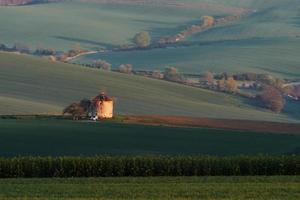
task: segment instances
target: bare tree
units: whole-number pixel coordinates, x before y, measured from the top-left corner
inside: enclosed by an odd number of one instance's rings
[[[280,113],[284,107],[285,103],[285,102],[279,90],[272,86],[266,85],[265,87],[264,85],[263,93],[262,91],[261,98],[262,102],[266,105],[266,107],[270,109],[275,112]]]
[[[233,77],[229,77],[226,81],[226,90],[230,92],[236,92],[238,88],[237,87],[237,83],[234,79]]]
[[[130,64],[123,64],[119,66],[119,71],[122,73],[131,74],[133,69],[133,66]]]
[[[225,78],[221,78],[223,79],[218,80],[217,84],[218,88],[218,90],[223,91],[227,90],[226,89],[226,82]]]
[[[208,85],[213,85],[214,81],[214,76],[211,72],[207,72],[204,77],[204,78]]]

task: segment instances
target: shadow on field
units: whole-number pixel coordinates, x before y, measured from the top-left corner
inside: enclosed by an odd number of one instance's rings
[[[108,43],[98,42],[90,40],[78,38],[71,37],[61,36],[53,36],[54,38],[68,41],[82,43],[94,45],[102,46],[108,49],[112,49],[116,47],[116,46],[113,45]]]
[[[300,17],[294,17],[292,20],[292,25],[297,26],[295,27],[300,27]]]
[[[287,100],[286,101],[286,105],[283,112],[290,117],[295,119],[298,120],[300,119],[300,103],[299,101]],[[299,131],[300,133],[300,130]]]
[[[167,22],[155,20],[148,20],[144,19],[144,20],[139,19],[136,19],[132,21],[148,24],[153,24],[158,25],[156,24],[167,25],[175,25],[178,23],[172,22]]]
[[[272,73],[285,75],[286,76],[294,77],[296,78],[300,76],[300,73],[295,73],[294,71],[292,72],[287,72],[286,68],[283,66],[282,65],[282,70],[277,70],[273,68],[269,67],[257,67],[257,69],[258,69]]]

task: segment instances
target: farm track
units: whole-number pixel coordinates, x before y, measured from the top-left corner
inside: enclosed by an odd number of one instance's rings
[[[295,134],[300,135],[300,124],[286,123],[267,122],[259,121],[241,120],[221,119],[199,118],[188,117],[170,116],[164,116],[152,115],[150,116],[126,116],[123,122],[130,124],[138,124],[158,126],[163,126],[186,127],[204,127],[220,129],[228,129],[246,131],[250,131],[262,133],[289,134]]]

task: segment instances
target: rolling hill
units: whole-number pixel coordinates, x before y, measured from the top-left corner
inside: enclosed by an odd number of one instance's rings
[[[7,53],[0,53],[0,114],[60,114],[62,109],[70,103],[86,97],[91,97],[97,94],[101,90],[107,90],[110,95],[117,97],[116,108],[116,113],[120,114],[167,115],[174,115],[219,118],[248,119],[275,121],[285,121],[296,122],[298,118],[287,113],[281,114],[275,114],[264,109],[248,105],[247,101],[233,96],[181,85],[173,83],[136,76],[103,71],[74,65],[52,62],[45,59],[30,56],[18,55]],[[294,107],[295,113],[299,107]]]
[[[190,73],[196,72],[200,73],[209,70],[217,73],[226,72],[248,72],[267,73],[286,78],[294,78],[300,76],[300,60],[297,52],[300,51],[300,39],[299,12],[300,4],[298,0],[288,0],[284,1],[278,0],[227,0],[221,2],[217,0],[189,0],[185,1],[173,0],[144,0],[139,1],[123,0],[106,1],[98,0],[76,0],[56,3],[32,5],[16,7],[0,7],[0,42],[12,46],[15,42],[27,45],[33,49],[37,47],[54,48],[58,50],[69,50],[77,43],[86,49],[93,49],[102,48],[111,49],[120,45],[130,44],[134,35],[141,31],[149,31],[154,41],[162,37],[172,35],[192,24],[199,22],[201,15],[211,15],[216,17],[234,15],[245,9],[250,12],[240,20],[232,23],[215,27],[194,35],[177,45],[178,48],[157,49],[146,51],[114,52],[87,55],[72,61],[78,63],[90,63],[98,59],[104,59],[112,63],[114,67],[126,63],[132,63],[136,69],[163,69],[168,65],[174,65],[182,71]]]
[[[229,0],[221,3],[232,5],[234,2],[238,6],[250,9],[252,12],[242,18],[242,20],[225,25],[215,27],[193,35],[181,43],[178,43],[177,48],[157,49],[146,51],[112,52],[89,55],[79,58],[73,62],[89,63],[97,59],[104,59],[112,63],[117,67],[120,63],[132,63],[136,68],[147,69],[164,69],[164,66],[173,65],[186,72],[204,72],[208,70],[219,73],[226,72],[238,73],[245,72],[267,73],[282,77],[289,78],[299,77],[300,73],[300,60],[298,55],[300,40],[299,12],[300,5],[299,1],[239,1]]]
[[[200,20],[201,15],[212,14],[229,15],[227,11],[200,9],[196,8],[167,7],[159,5],[113,4],[97,4],[85,2],[71,1],[66,2],[46,4],[41,4],[13,7],[0,7],[0,26],[2,27],[0,31],[0,42],[10,46],[17,42],[24,44],[34,49],[38,46],[60,50],[69,50],[74,44],[79,43],[82,47],[88,49],[101,48],[110,48],[120,45],[130,43],[135,34],[143,30],[151,31],[151,35],[155,38],[159,38],[173,33],[173,31],[178,30],[186,23],[195,20]]]

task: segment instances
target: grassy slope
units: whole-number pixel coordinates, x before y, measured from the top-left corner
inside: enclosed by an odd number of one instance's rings
[[[259,153],[279,155],[289,153],[295,153],[299,152],[300,144],[300,135],[288,135],[268,134],[223,130],[219,130],[200,128],[177,128],[167,127],[119,124],[110,122],[95,123],[89,122],[78,122],[59,120],[7,120],[0,120],[0,156],[35,155],[47,156],[72,155],[76,156],[81,155],[112,154],[158,154],[162,155],[177,154],[199,154],[222,155],[257,154]]]
[[[18,199],[27,197],[26,199],[33,198],[37,200],[46,199],[109,199],[113,200],[120,199],[151,199],[156,200],[160,199],[185,200],[201,199],[206,200],[210,199],[227,200],[239,200],[250,199],[263,200],[268,199],[295,200],[300,198],[300,189],[299,177],[293,177],[201,177],[163,178],[159,177],[153,178],[94,178],[87,179],[85,178],[69,179],[6,179],[0,180],[0,199]]]
[[[241,99],[232,96],[200,89],[185,86],[177,84],[134,76],[102,71],[59,63],[54,63],[43,59],[4,53],[0,53],[0,93],[1,95],[0,114],[17,114],[60,113],[60,109],[62,109],[73,101],[77,101],[85,97],[89,98],[95,95],[102,89],[106,89],[110,95],[117,97],[116,112],[124,114],[149,114],[180,115],[204,117],[248,119],[279,121],[292,121],[293,118],[283,115],[274,114],[263,109],[259,109],[248,105]],[[23,102],[15,104],[14,101]],[[34,108],[33,103],[38,103]]]

